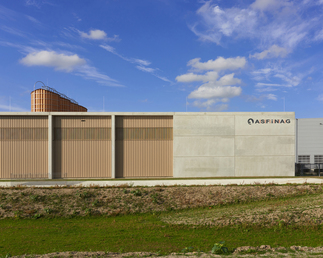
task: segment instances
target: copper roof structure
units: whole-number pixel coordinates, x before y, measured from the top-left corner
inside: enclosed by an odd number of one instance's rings
[[[87,112],[87,108],[80,105],[74,100],[61,93],[50,87],[44,85],[39,89],[37,89],[31,92],[31,112]]]

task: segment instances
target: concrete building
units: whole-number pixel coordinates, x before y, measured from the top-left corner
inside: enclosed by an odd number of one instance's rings
[[[177,178],[194,177],[288,176],[294,176],[295,154],[295,112],[251,113],[226,112],[216,113],[182,113],[178,112],[158,113],[123,113],[59,112],[15,113],[0,113],[0,179],[37,178],[124,178],[173,177]]]
[[[304,119],[296,119],[296,138],[297,136],[296,145],[296,163],[323,163],[323,118],[308,118]]]

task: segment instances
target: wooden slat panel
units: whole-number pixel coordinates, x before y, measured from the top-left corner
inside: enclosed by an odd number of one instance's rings
[[[173,121],[171,116],[126,116],[122,117],[116,117],[116,130],[117,134],[116,143],[116,177],[169,177],[173,176]]]
[[[106,141],[54,141],[54,177],[57,178],[111,178],[111,141],[104,140]]]
[[[3,116],[1,117],[0,118],[0,128],[46,128],[48,127],[48,123],[47,116],[27,116],[29,117],[23,116],[13,116],[9,117],[7,116]]]
[[[47,117],[14,117],[0,117],[0,130],[2,136],[0,140],[0,178],[7,179],[30,178],[48,178],[48,130],[47,128],[48,124]]]
[[[99,128],[97,127],[111,128],[111,117],[97,116],[90,117],[88,116],[59,116],[58,117],[54,117],[54,126],[57,128],[71,128],[75,127],[80,128]]]
[[[107,178],[111,177],[111,116],[101,117],[79,117],[61,116],[54,118],[54,135],[56,134],[54,141],[54,178]]]
[[[168,127],[172,128],[173,126],[173,117],[171,116],[117,116],[116,119],[116,127],[119,128],[133,128],[148,127],[152,128],[159,127]]]

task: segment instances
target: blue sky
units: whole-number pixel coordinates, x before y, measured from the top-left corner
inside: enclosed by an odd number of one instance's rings
[[[91,111],[136,112],[191,112],[195,111],[212,112],[219,111],[246,112],[295,111],[297,118],[322,117],[323,103],[323,0],[234,0],[205,1],[181,0],[87,0],[18,0],[12,1],[0,0],[0,111],[30,111],[30,94],[36,81],[40,81],[73,99]]]

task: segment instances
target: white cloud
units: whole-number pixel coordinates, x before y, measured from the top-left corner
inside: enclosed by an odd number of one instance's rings
[[[91,32],[87,33],[81,31],[79,32],[81,36],[81,37],[95,40],[102,40],[107,38],[107,34],[102,30],[98,30],[98,29],[96,30],[91,30],[89,31]]]
[[[151,68],[142,66],[136,66],[136,68],[142,71],[146,72],[151,73],[155,72],[156,69]]]
[[[195,90],[189,94],[188,98],[204,99],[219,98],[230,98],[235,97],[240,95],[242,91],[240,87],[226,86],[219,86],[211,88],[212,87],[206,87],[202,85],[196,90]]]
[[[115,42],[120,42],[121,40],[119,36],[120,35],[115,35],[112,37],[108,37],[107,36],[106,41]]]
[[[313,16],[309,17],[308,14],[313,5],[309,4],[302,0],[291,1],[285,0],[257,0],[245,8],[241,8],[234,6],[230,8],[222,8],[212,1],[203,1],[203,5],[197,10],[198,20],[190,29],[203,41],[210,41],[220,45],[228,38],[239,39],[247,38],[252,40],[256,43],[260,43],[265,48],[275,45],[279,46],[290,52],[302,42],[308,43],[314,40],[323,40],[320,32],[322,28],[323,18],[320,11],[312,12]]]
[[[280,86],[291,87],[288,85],[278,84],[268,83],[257,83],[256,86],[257,87],[269,86],[272,87],[282,87]]]
[[[318,41],[323,40],[323,28],[321,31],[317,32],[314,38],[314,40]]]
[[[270,68],[262,68],[264,69],[260,69],[252,72],[255,74],[262,74],[266,75],[272,72],[274,70]]]
[[[40,24],[40,22],[38,20],[31,16],[27,15],[25,15],[26,18],[36,24]]]
[[[52,3],[52,1],[46,0],[25,0],[25,5],[30,6],[34,6],[38,8],[39,9],[40,9],[42,5],[46,4],[48,5],[55,6],[55,3]],[[55,2],[54,0],[53,2]]]
[[[302,82],[303,78],[307,78],[313,71],[312,68],[306,71],[304,69],[300,72],[294,72],[296,68],[299,69],[299,64],[286,65],[282,65],[278,63],[272,63],[269,68],[260,69],[252,72],[253,79],[259,81],[256,83],[256,87],[271,87],[269,88],[276,87],[296,87]]]
[[[189,94],[188,98],[193,99],[207,99],[207,101],[198,100],[192,103],[196,107],[209,109],[211,106],[217,102],[228,102],[230,98],[238,96],[241,94],[242,90],[240,87],[232,86],[234,85],[241,84],[241,80],[237,78],[234,78],[234,73],[224,75],[219,79],[219,72],[227,70],[234,70],[239,69],[244,67],[246,63],[245,57],[227,58],[219,57],[213,61],[212,59],[205,62],[200,62],[200,58],[196,58],[189,61],[187,65],[192,67],[196,69],[200,73],[196,73],[192,72],[180,75],[175,78],[179,82],[189,83],[196,82],[204,82],[199,87]],[[199,74],[203,71],[208,71],[203,74]]]
[[[217,72],[213,71],[210,71],[203,75],[199,74],[189,73],[181,75],[176,77],[176,80],[179,82],[188,82],[201,81],[205,82],[210,81],[216,81],[218,78],[219,77]]]
[[[125,57],[122,55],[116,52],[115,48],[109,45],[100,45],[100,47],[108,51],[109,52],[114,54],[124,60],[128,62],[137,64],[141,66],[148,66],[152,63],[150,62],[149,61],[135,58],[129,58]]]
[[[173,83],[172,81],[171,81],[167,78],[163,76],[160,76],[156,74],[153,74],[154,76],[166,82]]]
[[[83,65],[87,62],[76,54],[72,55],[68,55],[56,53],[55,51],[40,51],[38,52],[34,52],[29,54],[25,57],[20,60],[20,64],[21,63],[27,66],[41,66],[54,67],[56,71],[57,70],[63,70],[67,72],[70,72],[78,66]]]
[[[13,35],[19,36],[22,37],[26,37],[26,34],[20,30],[16,29],[17,28],[13,28],[3,25],[0,28],[2,30]]]
[[[190,29],[198,36],[200,40],[205,41],[210,41],[215,43],[219,45],[223,36],[229,37],[230,36],[238,31],[242,31],[246,34],[252,34],[257,24],[257,14],[254,10],[250,9],[240,9],[235,7],[228,9],[222,9],[218,6],[212,3],[212,1],[207,1],[196,13],[203,19]]]
[[[40,8],[41,4],[40,5],[39,1],[35,0],[25,0],[25,4],[28,6],[34,6],[38,8]]]
[[[214,105],[217,101],[214,99],[210,99],[205,101],[198,100],[194,101],[191,105],[198,108],[205,108],[207,109]]]
[[[220,112],[228,109],[228,104],[219,104],[215,106],[214,105],[220,101],[225,102],[227,102],[223,99],[221,100],[219,99],[210,99],[205,101],[199,100],[195,100],[194,102],[190,103],[189,104],[194,107],[196,107],[203,110],[204,108],[207,112],[208,111]]]
[[[135,58],[129,58],[122,55],[118,53],[117,52],[114,47],[104,44],[106,45],[100,45],[100,47],[128,62],[136,64],[136,68],[144,72],[146,72],[150,73],[154,76],[164,81],[172,83],[171,82],[171,81],[165,77],[161,76],[156,73],[159,69],[157,68],[146,67],[152,63],[146,60]]]
[[[135,63],[139,63],[137,64],[144,66],[149,66],[151,63],[149,61],[145,60],[137,59],[133,59],[134,64]]]
[[[118,81],[113,79],[108,76],[97,71],[98,70],[94,67],[87,65],[85,60],[81,58],[76,54],[72,55],[62,54],[64,53],[58,53],[54,51],[36,51],[28,54],[23,58],[19,61],[24,65],[29,66],[41,66],[52,67],[56,70],[68,72],[74,71],[76,75],[83,77],[83,78],[95,80],[98,83],[109,86],[123,86]]]
[[[288,53],[288,51],[284,48],[280,47],[276,45],[272,45],[268,50],[263,50],[265,51],[258,53],[253,54],[255,55],[250,55],[250,57],[258,59],[258,60],[270,58],[283,57],[285,57]]]
[[[273,76],[281,79],[288,83],[288,87],[300,85],[298,84],[301,82],[301,78],[297,76],[292,76],[289,74],[277,74]]]
[[[96,40],[103,40],[112,42],[112,41],[116,42],[120,42],[122,40],[119,37],[119,35],[115,35],[112,37],[107,37],[107,33],[102,30],[98,30],[98,29],[96,30],[90,30],[89,33],[87,33],[80,31],[77,30],[81,36],[81,37]]]
[[[86,65],[81,65],[76,71],[76,75],[78,75],[86,79],[90,79],[94,80],[98,83],[108,86],[118,87],[122,87],[124,86],[117,81],[118,80],[113,79],[106,75],[98,72],[96,68]]]
[[[114,47],[107,45],[100,45],[100,47],[114,54],[117,54]]]
[[[223,75],[225,76],[221,77],[219,81],[217,81],[216,85],[222,85],[220,86],[230,85],[241,84],[241,80],[237,78],[234,78],[234,73],[230,73],[232,74]]]
[[[214,110],[214,111],[219,112],[223,111],[228,109],[228,104],[219,104],[221,105],[217,105]]]
[[[256,91],[259,92],[266,92],[277,91],[277,88],[267,87],[263,87],[265,88],[257,88]]]
[[[288,5],[288,1],[284,0],[257,0],[249,6],[251,7],[251,8],[263,11],[270,10],[274,10],[280,8],[281,6]]]
[[[269,100],[272,100],[277,101],[277,96],[273,94],[268,94],[264,96]]]
[[[261,102],[265,99],[270,100],[277,101],[277,96],[274,94],[263,94],[259,96],[250,95],[246,95],[242,96],[245,100],[245,101],[250,102]]]
[[[323,94],[322,94],[318,96],[317,100],[318,100],[323,102]]]
[[[234,70],[245,67],[246,61],[245,57],[239,57],[239,56],[235,58],[227,58],[219,57],[215,60],[209,60],[206,62],[200,62],[200,58],[196,58],[189,61],[187,65],[195,68],[201,70],[211,70],[215,71],[228,70]]]

